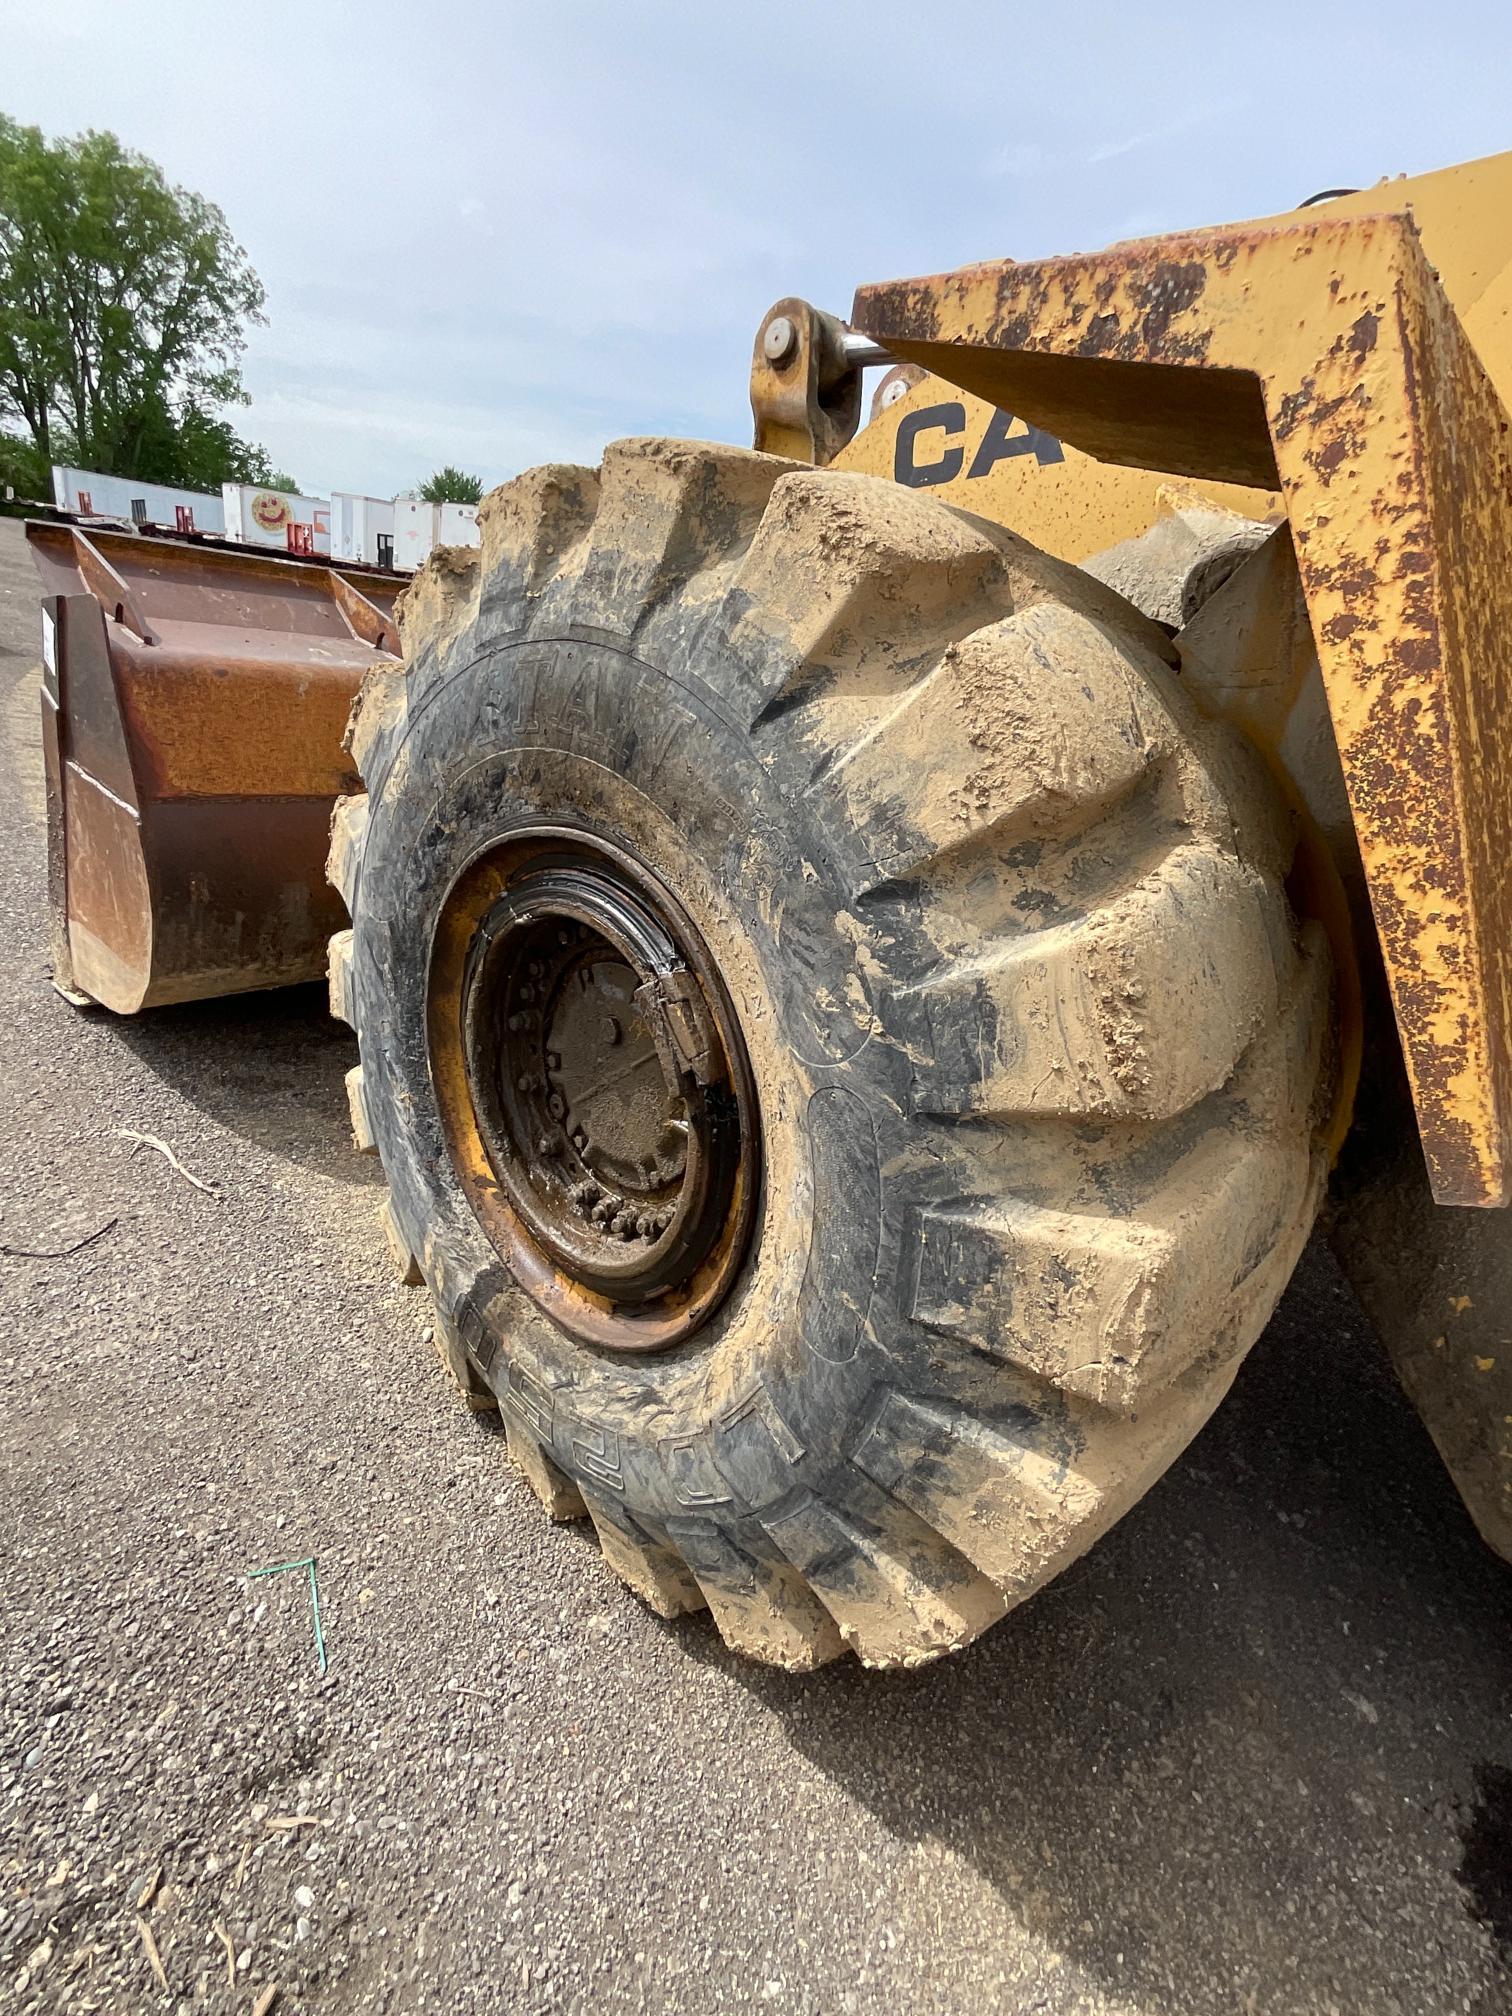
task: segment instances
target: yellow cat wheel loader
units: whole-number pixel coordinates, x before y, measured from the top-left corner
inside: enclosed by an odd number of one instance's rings
[[[357,1144],[382,1154],[396,1265],[434,1297],[438,1349],[467,1402],[500,1411],[510,1455],[553,1519],[591,1518],[611,1568],[661,1614],[706,1608],[732,1648],[778,1665],[912,1664],[965,1644],[1081,1554],[1161,1473],[1219,1404],[1321,1213],[1487,1541],[1512,1556],[1512,1341],[1508,1340],[1512,775],[1503,746],[1512,660],[1512,154],[1246,224],[859,289],[848,325],[790,298],[764,318],[753,353],[754,451],[661,439],[617,442],[597,467],[536,468],[485,501],[481,550],[437,552],[392,609],[329,569],[293,596],[226,556],[188,583],[161,556],[94,560],[39,531],[59,652],[48,695],[56,915],[74,987],[119,1007],[289,978],[324,918],[295,835],[334,797],[328,872],[351,920],[330,939],[330,1004],[358,1035],[349,1088]],[[288,854],[262,849],[264,935],[235,922],[239,842],[153,880],[148,814],[223,839],[247,798],[233,743]],[[129,926],[147,982],[105,992]],[[257,664],[285,755],[239,695]],[[317,716],[270,662],[319,670]],[[89,795],[108,787],[125,808],[104,838]],[[863,367],[892,366],[859,431]]]

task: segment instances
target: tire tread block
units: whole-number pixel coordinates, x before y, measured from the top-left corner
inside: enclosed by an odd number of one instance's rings
[[[1005,1607],[998,1592],[940,1534],[900,1505],[893,1507],[885,1531],[873,1530],[814,1497],[806,1494],[788,1506],[762,1515],[762,1526],[785,1558],[799,1570],[835,1621],[843,1641],[868,1665],[918,1665],[964,1645],[999,1617]]]
[[[498,1411],[498,1399],[492,1388],[474,1364],[456,1325],[433,1295],[433,1320],[431,1334],[433,1348],[451,1386],[471,1411],[485,1413]]]
[[[535,599],[561,573],[593,521],[600,500],[598,471],[582,465],[548,464],[531,469],[486,495],[479,506],[484,604],[494,622],[510,627],[525,626]]]
[[[799,1572],[788,1563],[749,1555],[716,1523],[706,1518],[674,1518],[667,1521],[667,1531],[700,1586],[722,1639],[731,1650],[790,1671],[810,1671],[840,1656],[845,1648],[838,1628]]]
[[[596,1532],[604,1559],[620,1579],[658,1615],[668,1619],[706,1609],[707,1599],[682,1558],[671,1545],[648,1534],[622,1506],[612,1504],[601,1492],[580,1488],[585,1506]]]
[[[580,572],[561,586],[573,596],[575,618],[635,637],[664,610],[676,625],[690,629],[757,532],[775,484],[792,466],[785,461],[750,450],[685,441],[629,438],[609,445],[599,473],[599,501],[592,527],[582,546]],[[668,609],[675,596],[683,606]]]
[[[947,961],[900,998],[900,1009],[913,1019],[923,1060],[916,1068],[912,1096],[917,1110],[927,1113],[1159,1121],[1181,1114],[1227,1082],[1254,1035],[1272,1020],[1295,982],[1297,960],[1272,886],[1236,856],[1197,843],[1176,847],[1141,881],[1087,916],[1001,941],[980,955]]]
[[[366,674],[355,696],[342,744],[364,784],[370,788],[379,781],[390,751],[402,732],[408,697],[408,676],[406,667],[376,666]]]
[[[1067,1425],[1062,1451],[1051,1454],[956,1407],[891,1391],[883,1393],[853,1451],[852,1460],[862,1472],[939,1531],[998,1587],[1009,1606],[1017,1605],[1077,1558],[1142,1495],[1186,1444],[1217,1398],[1209,1391],[1166,1395],[1131,1422],[1116,1422],[1088,1410]],[[1226,1389],[1229,1374],[1220,1374],[1217,1391]]]
[[[633,638],[664,614],[685,637],[703,621],[762,520],[773,486],[792,465],[754,451],[691,441],[631,438],[610,443],[599,470],[559,467],[533,472],[489,496],[481,510],[487,607],[491,624],[522,628],[548,626],[559,621]]]
[[[477,611],[482,574],[482,556],[478,546],[434,546],[396,600],[395,613],[407,658],[414,656],[421,640],[438,662],[443,661],[461,632],[470,626]]]
[[[355,1028],[352,994],[352,966],[354,933],[349,929],[331,935],[328,950],[328,990],[329,1012],[333,1018]]]
[[[341,893],[350,916],[355,914],[356,891],[369,814],[369,796],[365,792],[350,794],[337,799],[332,813],[331,838],[327,861],[327,881]]]
[[[553,1522],[564,1523],[587,1517],[588,1509],[576,1484],[527,1431],[504,1410],[503,1414],[508,1456]]]
[[[1237,1348],[1238,1292],[1304,1209],[1313,1185],[1313,1164],[1304,1146],[1241,1129],[1222,1114],[1137,1216],[1123,1217],[999,1200],[922,1211],[917,1219],[917,1275],[910,1314],[929,1328],[958,1336],[985,1357],[1016,1366],[1062,1391],[1123,1414],[1219,1347]]]
[[[812,789],[857,832],[875,867],[876,880],[913,879],[962,849],[990,845],[996,850],[1085,830],[1125,799],[1169,752],[1175,737],[1161,700],[1164,673],[1150,654],[1136,654],[1127,637],[1058,603],[1039,602],[983,624],[952,642],[888,713],[868,719],[862,733],[838,741]],[[831,743],[835,731],[817,730]]]
[[[397,1277],[403,1286],[417,1287],[424,1284],[425,1277],[419,1261],[399,1225],[394,1211],[391,1197],[386,1196],[380,1209],[380,1222],[389,1254]]]
[[[349,1069],[345,1075],[345,1082],[352,1135],[356,1151],[363,1154],[377,1154],[377,1144],[368,1109],[365,1091],[364,1069],[360,1064]]]
[[[824,734],[823,713],[841,703],[845,722],[858,730],[888,696],[895,696],[920,675],[935,650],[1013,606],[1001,535],[981,521],[940,508],[876,477],[794,468],[773,489],[770,506],[731,585],[718,622],[719,634],[737,662],[740,710],[753,726],[817,702],[813,733]]]

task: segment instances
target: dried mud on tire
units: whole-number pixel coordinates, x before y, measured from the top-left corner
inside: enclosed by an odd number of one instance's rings
[[[1293,918],[1283,890],[1293,842],[1283,810],[1235,737],[1196,716],[1168,667],[1164,636],[1112,593],[997,528],[888,484],[698,444],[632,440],[609,449],[601,469],[536,469],[486,500],[482,552],[435,555],[404,601],[405,668],[367,681],[350,732],[365,791],[337,809],[330,867],[354,921],[333,947],[332,1003],[359,1033],[353,1128],[383,1155],[395,1251],[424,1271],[452,1376],[474,1401],[498,1399],[516,1464],[554,1518],[591,1517],[611,1568],[663,1615],[706,1607],[732,1648],[784,1667],[811,1667],[849,1648],[874,1665],[912,1665],[964,1644],[1083,1552],[1158,1476],[1214,1408],[1288,1278],[1319,1204],[1331,1046],[1329,964],[1321,933]],[[577,828],[622,848],[677,899],[717,961],[749,1053],[759,1099],[764,1183],[741,1278],[710,1319],[674,1351],[632,1359],[566,1337],[509,1275],[465,1200],[442,1127],[427,1049],[433,930],[448,891],[479,850],[530,823]]]

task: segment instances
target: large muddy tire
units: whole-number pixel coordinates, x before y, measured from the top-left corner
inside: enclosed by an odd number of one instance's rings
[[[1311,1226],[1323,1181],[1330,982],[1322,936],[1288,911],[1288,821],[1243,748],[1197,716],[1167,665],[1165,638],[1114,594],[993,526],[882,482],[694,444],[625,442],[591,469],[537,469],[485,502],[482,552],[435,555],[402,610],[408,665],[363,687],[351,740],[367,793],[339,808],[331,862],[354,919],[333,957],[333,999],[360,1035],[354,1123],[382,1151],[395,1236],[429,1281],[441,1339],[464,1391],[500,1401],[512,1456],[554,1517],[590,1515],[610,1566],[663,1615],[707,1606],[731,1647],[794,1668],[852,1649],[871,1664],[913,1664],[965,1643],[1083,1552],[1152,1483],[1214,1408],[1275,1303]],[[650,1110],[672,1110],[683,1159],[626,1146]],[[621,1094],[569,987],[631,1063]],[[606,1290],[620,1242],[634,1295]]]

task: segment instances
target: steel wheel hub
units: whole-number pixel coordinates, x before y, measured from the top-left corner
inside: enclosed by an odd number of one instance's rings
[[[749,1066],[724,987],[690,921],[663,886],[626,854],[587,834],[553,829],[515,836],[465,875],[443,914],[435,967],[464,944],[451,1016],[439,1018],[461,1071],[438,1068],[436,988],[432,1000],[433,1063],[454,1160],[478,1216],[516,1276],[565,1328],[594,1343],[627,1350],[663,1349],[698,1327],[729,1289],[749,1238],[757,1175],[757,1122]],[[449,1110],[446,1083],[465,1091],[467,1111]]]

